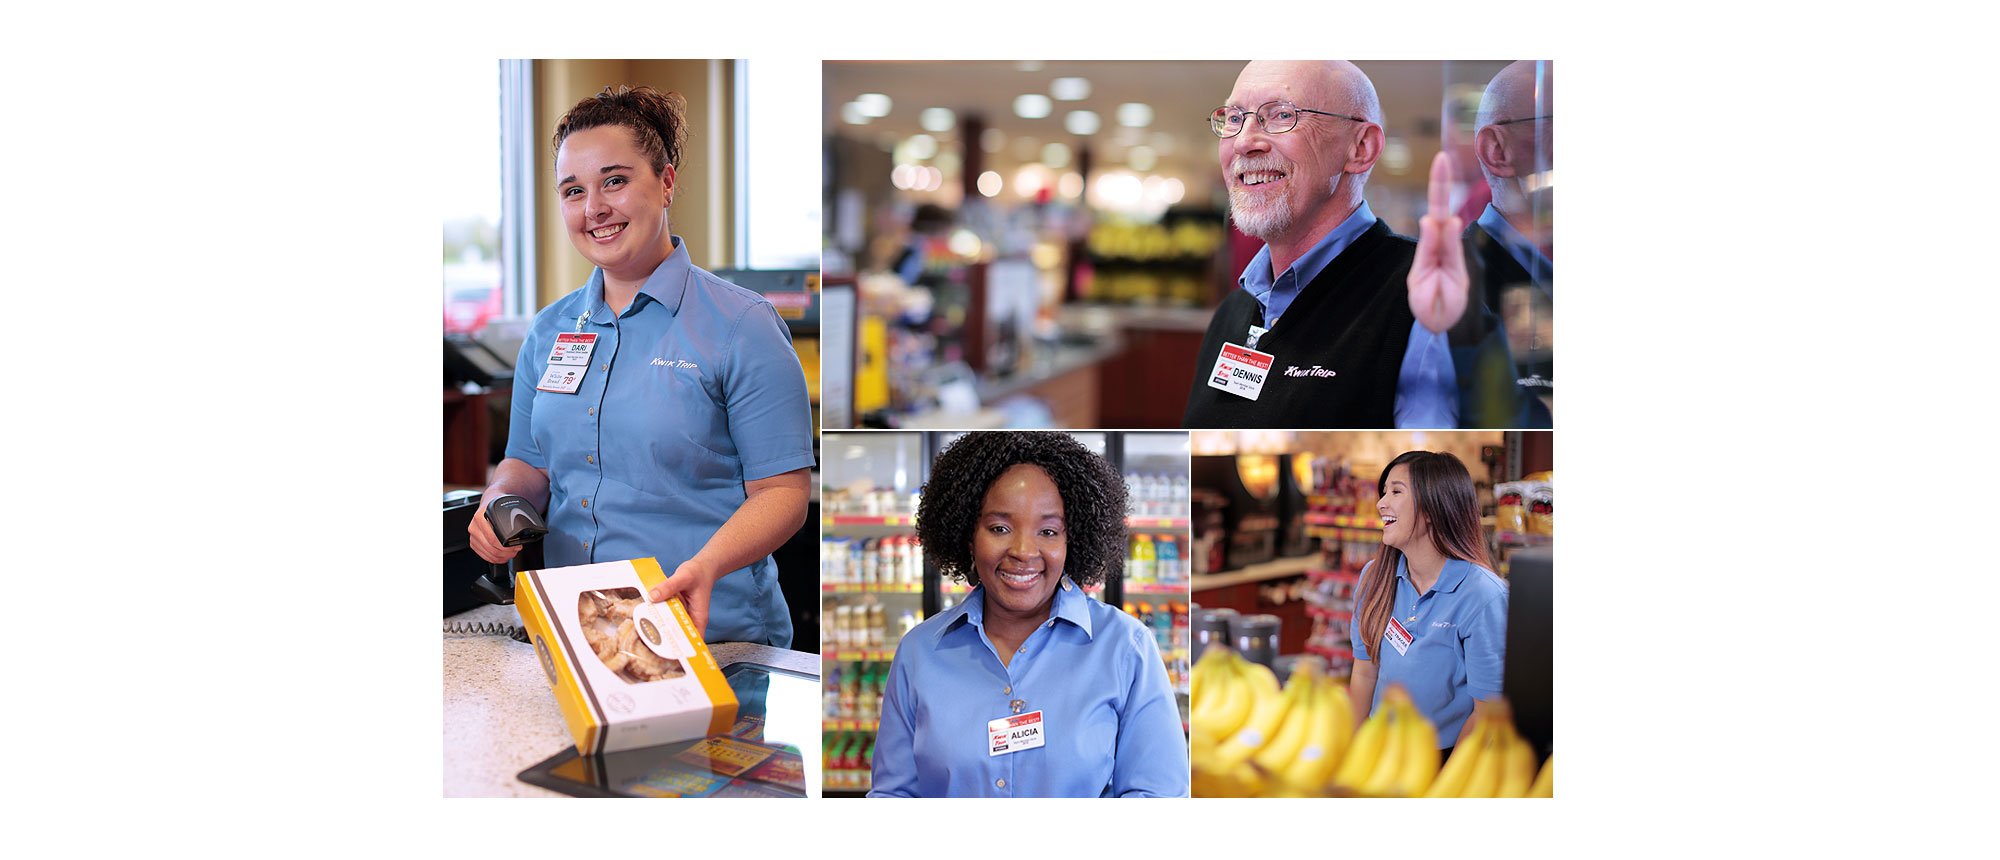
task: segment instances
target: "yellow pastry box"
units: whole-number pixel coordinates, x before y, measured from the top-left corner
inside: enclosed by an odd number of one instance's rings
[[[661,604],[647,601],[646,593],[667,577],[654,558],[520,572],[515,583],[516,605],[580,754],[590,755],[659,745],[724,734],[735,722],[739,703],[678,597]]]

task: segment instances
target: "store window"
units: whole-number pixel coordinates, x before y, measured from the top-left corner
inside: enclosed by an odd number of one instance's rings
[[[451,70],[439,108],[448,113],[439,127],[447,139],[444,149],[458,156],[444,161],[442,254],[444,330],[448,333],[476,333],[493,320],[532,312],[527,273],[532,271],[532,244],[525,233],[531,201],[531,145],[526,136],[526,101],[530,81],[526,61],[502,61],[498,64],[474,63]]]
[[[820,221],[818,143],[809,131],[819,115],[819,61],[810,59],[735,60],[736,96],[736,258],[752,269],[817,269],[819,263]]]

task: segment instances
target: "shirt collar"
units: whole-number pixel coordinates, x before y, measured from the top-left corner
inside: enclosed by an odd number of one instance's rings
[[[1439,592],[1454,592],[1476,566],[1463,560],[1448,558],[1437,580],[1433,586],[1433,590]],[[1408,582],[1407,556],[1399,555],[1397,577]],[[1414,583],[1410,584],[1414,591]]]
[[[638,295],[660,303],[672,315],[676,316],[692,272],[692,267],[681,236],[673,234],[670,238],[673,250],[640,287]],[[604,300],[604,277],[602,269],[594,269],[584,288],[584,295],[589,321],[595,324],[610,325],[614,314]],[[635,310],[641,305],[640,299],[635,296],[633,306]]]
[[[1351,215],[1293,263],[1287,271],[1295,273],[1293,284],[1297,286],[1309,283],[1348,246],[1371,227],[1376,219],[1366,202],[1362,201]],[[1283,277],[1283,273],[1272,273],[1270,251],[1268,243],[1258,251],[1239,278],[1239,285],[1263,303],[1272,290],[1276,280]]]
[[[1064,576],[1055,595],[1051,613],[1051,619],[1066,621],[1082,630],[1087,639],[1093,635],[1089,607],[1089,598],[1073,580]],[[932,646],[936,645],[951,630],[967,625],[983,628],[984,585],[975,589],[961,602],[943,614],[945,621],[932,636]]]
[[[1552,263],[1535,244],[1517,230],[1490,202],[1476,223],[1498,242],[1519,265],[1537,282],[1546,283],[1552,270]]]

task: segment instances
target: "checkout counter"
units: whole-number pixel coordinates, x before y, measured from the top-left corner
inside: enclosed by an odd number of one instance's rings
[[[766,760],[719,768],[688,752],[697,741],[576,760],[573,742],[532,647],[503,634],[446,633],[443,638],[443,791],[449,797],[632,796],[686,788],[686,793],[719,796],[819,796],[819,655],[745,643],[716,643],[709,647],[742,702],[738,725],[748,717],[762,717],[757,747],[772,748]],[[446,625],[502,631],[521,624],[512,606],[488,605],[445,619]],[[777,777],[762,768],[778,764],[788,754],[796,757],[799,778]],[[543,786],[563,785],[561,793]]]
[[[468,548],[465,527],[480,505],[476,493],[448,494],[444,507],[443,732],[445,796],[819,796],[821,781],[819,654],[748,643],[710,643],[710,650],[741,703],[737,722],[717,744],[695,741],[580,759],[533,646],[509,636],[523,625],[513,605],[489,605],[472,590],[472,583],[491,568]],[[799,642],[817,642],[817,603],[793,599],[788,586]],[[797,559],[790,543],[778,554],[782,580],[813,580],[811,594],[816,598],[816,568]],[[519,562],[531,569],[539,564],[539,544],[528,544]],[[807,552],[817,553],[816,527],[801,528]],[[705,754],[720,745],[728,755]]]

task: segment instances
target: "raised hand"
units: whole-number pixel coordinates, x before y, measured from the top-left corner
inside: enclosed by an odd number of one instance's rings
[[[1451,161],[1447,153],[1440,150],[1433,162],[1429,179],[1427,212],[1421,217],[1418,245],[1407,281],[1410,307],[1417,320],[1429,331],[1443,333],[1452,327],[1465,312],[1469,287],[1469,278],[1461,236],[1464,224],[1450,206]]]

